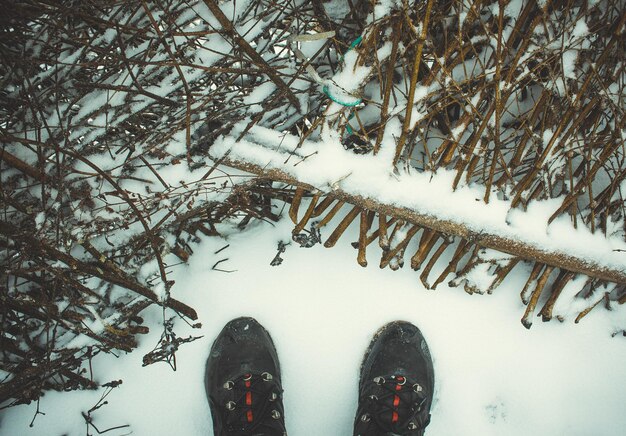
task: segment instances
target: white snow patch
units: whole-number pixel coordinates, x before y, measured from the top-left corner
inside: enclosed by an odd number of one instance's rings
[[[206,361],[212,342],[227,322],[239,316],[253,316],[269,331],[276,346],[281,365],[287,431],[293,436],[343,436],[351,433],[356,410],[359,368],[364,352],[376,330],[392,320],[406,320],[418,326],[426,338],[434,361],[436,382],[434,407],[426,435],[466,435],[549,436],[564,434],[619,436],[626,427],[622,387],[626,382],[626,346],[622,337],[611,337],[615,323],[624,321],[626,304],[609,313],[598,308],[577,325],[571,322],[535,323],[531,330],[525,330],[518,321],[524,309],[517,296],[529,271],[525,269],[515,272],[490,296],[469,295],[441,284],[433,293],[422,288],[415,272],[408,268],[397,272],[357,266],[356,252],[347,241],[358,240],[358,224],[351,227],[332,251],[316,246],[307,250],[290,245],[279,268],[270,266],[278,240],[290,241],[293,224],[286,219],[276,225],[262,224],[247,231],[233,234],[227,240],[203,237],[188,265],[173,269],[174,297],[196,308],[203,328],[194,330],[177,321],[178,336],[204,336],[197,341],[182,346],[176,354],[178,371],[173,372],[165,363],[142,367],[141,356],[153,349],[160,339],[161,307],[154,307],[140,314],[154,326],[148,335],[140,337],[139,350],[126,356],[100,355],[93,362],[98,382],[122,379],[124,383],[107,397],[108,403],[93,413],[94,422],[101,430],[124,424],[132,426],[110,434],[212,436],[212,424],[203,381]],[[86,434],[83,413],[96,403],[105,390],[46,394],[39,404],[41,412],[30,429],[36,403],[2,410],[2,435],[49,436]],[[230,274],[212,271],[209,266],[225,258]],[[380,253],[373,243],[367,256],[374,261]],[[215,254],[228,243],[230,248]]]
[[[258,86],[248,95],[243,98],[243,102],[247,104],[261,103],[275,91],[276,91],[276,85],[272,82],[267,81]]]
[[[589,34],[589,29],[584,19],[582,17],[581,19],[577,21],[573,32],[572,31],[572,36],[576,38],[584,37]]]

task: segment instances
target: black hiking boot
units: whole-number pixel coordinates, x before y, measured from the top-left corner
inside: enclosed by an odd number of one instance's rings
[[[242,317],[231,321],[225,326],[213,344],[210,355],[207,362],[205,384],[213,421],[215,436],[286,436],[279,363],[276,350],[269,334],[254,318]]]
[[[384,326],[374,337],[366,353],[362,364],[359,388],[359,400],[354,427],[354,436],[374,436],[393,435],[412,436],[423,435],[426,427],[430,421],[430,412],[434,388],[434,369],[429,349],[419,329],[410,323],[402,321],[395,321]]]

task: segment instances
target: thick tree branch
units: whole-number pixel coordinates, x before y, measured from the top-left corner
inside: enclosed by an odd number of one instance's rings
[[[424,214],[417,211],[378,202],[377,200],[363,197],[346,192],[340,189],[336,189],[326,194],[336,199],[350,203],[364,209],[375,211],[382,215],[391,216],[411,223],[447,234],[464,238],[480,246],[493,249],[531,261],[541,262],[554,267],[611,282],[626,284],[626,272],[601,265],[584,258],[561,252],[548,251],[540,247],[523,241],[484,232],[477,232],[462,224],[438,218],[432,215]],[[286,183],[312,191],[318,191],[316,187],[299,181],[290,175],[280,170],[265,168],[250,163],[226,159],[223,164],[242,170],[253,173],[265,178]]]

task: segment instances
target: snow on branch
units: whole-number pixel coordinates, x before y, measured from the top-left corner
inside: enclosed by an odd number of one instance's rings
[[[362,209],[376,212],[381,215],[391,216],[409,223],[428,228],[448,235],[461,237],[475,244],[513,255],[525,260],[542,262],[559,268],[593,277],[602,280],[626,285],[626,258],[622,264],[615,262],[621,259],[614,255],[618,249],[606,244],[603,237],[583,234],[581,238],[571,237],[564,241],[562,237],[547,235],[542,239],[538,240],[524,234],[522,230],[502,222],[503,226],[493,226],[495,215],[504,208],[485,208],[471,220],[454,213],[465,210],[462,204],[445,214],[433,213],[429,205],[435,197],[457,205],[464,202],[471,205],[477,199],[450,193],[432,181],[423,183],[422,190],[429,193],[430,201],[421,201],[419,197],[411,202],[403,203],[379,192],[375,195],[369,195],[361,190],[358,194],[353,190],[348,190],[347,178],[336,183],[328,182],[321,187],[306,182],[307,177],[299,177],[267,162],[262,165],[241,161],[239,155],[231,153],[224,163],[233,167],[256,174],[262,177],[300,187],[308,191],[359,206]],[[393,179],[391,192],[405,192],[410,185],[400,180]],[[315,174],[324,171],[322,167],[304,169],[304,161],[295,173],[302,171]],[[555,230],[556,235],[583,233],[566,230]],[[542,218],[526,217],[529,221]],[[479,217],[490,218],[482,222]],[[375,177],[371,172],[363,174]],[[596,251],[590,251],[595,247],[599,247]],[[253,153],[244,153],[247,157]]]

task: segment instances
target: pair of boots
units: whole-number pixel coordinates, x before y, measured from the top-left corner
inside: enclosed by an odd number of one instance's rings
[[[226,325],[213,344],[207,364],[205,383],[213,420],[215,436],[286,436],[279,363],[277,353],[269,333],[253,318],[244,317],[233,320]],[[430,420],[430,409],[433,397],[434,383],[434,371],[429,349],[419,329],[408,322],[396,321],[386,325],[376,333],[365,355],[361,368],[358,405],[354,428],[354,436],[422,435]]]

